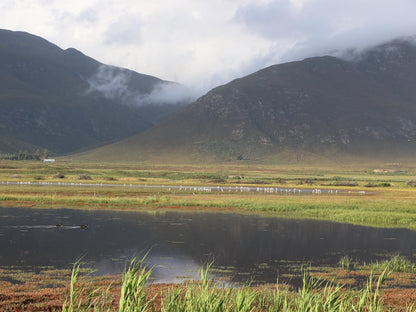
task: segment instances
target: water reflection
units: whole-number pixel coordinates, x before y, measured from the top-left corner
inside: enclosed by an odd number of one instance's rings
[[[151,249],[147,262],[155,266],[154,278],[159,282],[181,281],[191,277],[196,278],[198,271],[202,264],[214,259],[216,267],[231,268],[235,274],[242,273],[245,279],[251,277],[263,281],[274,282],[278,274],[282,274],[288,267],[284,265],[287,261],[302,262],[309,262],[313,264],[335,264],[342,255],[347,254],[363,261],[367,261],[379,259],[387,254],[398,253],[412,258],[416,250],[416,232],[403,229],[379,229],[317,221],[291,220],[221,213],[176,212],[172,211],[152,213],[109,211],[86,211],[66,209],[49,210],[16,208],[0,208],[0,265],[31,266],[52,265],[58,267],[69,267],[74,260],[82,255],[89,264],[97,269],[100,274],[121,272],[127,262],[135,256],[140,256]],[[88,231],[81,229],[79,225],[89,223]],[[56,227],[59,222],[62,226]]]

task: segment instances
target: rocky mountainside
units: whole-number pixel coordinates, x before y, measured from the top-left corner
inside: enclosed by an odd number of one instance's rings
[[[149,128],[172,112],[178,109],[181,105],[168,105],[162,102],[155,103],[149,101],[149,97],[155,89],[161,86],[172,84],[154,77],[137,73],[129,70],[103,64],[72,48],[64,50],[41,38],[27,33],[4,30],[0,30],[0,153],[8,153],[23,150],[47,149],[56,154],[66,153],[118,140],[141,132]]]
[[[123,159],[174,158],[176,154],[187,159],[242,160],[246,159],[255,160],[269,159],[274,160],[300,161],[304,158],[336,158],[343,156],[393,159],[397,157],[412,156],[416,151],[416,76],[416,46],[408,40],[397,40],[368,50],[347,60],[329,56],[311,58],[300,61],[272,66],[214,89],[163,123],[142,134],[92,152],[89,156],[113,160],[114,150],[123,150]]]

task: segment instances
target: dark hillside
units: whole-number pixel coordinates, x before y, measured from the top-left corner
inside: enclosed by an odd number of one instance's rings
[[[148,94],[158,85],[166,82],[154,77],[115,67],[104,65],[72,48],[64,50],[41,38],[27,33],[0,30],[0,153],[36,148],[47,149],[54,153],[61,154],[118,140],[138,133],[152,126],[170,113],[178,109],[181,105],[169,105],[162,103],[139,105],[128,105],[125,96],[126,91],[135,96]],[[90,80],[101,71],[105,70],[111,74],[104,83],[111,83],[112,78],[120,76],[124,77],[126,85],[123,95],[113,91],[110,97],[103,90],[91,88]]]
[[[339,159],[341,155],[347,157],[365,157],[369,159],[393,159],[413,156],[416,151],[416,65],[416,46],[406,41],[398,40],[366,51],[353,61],[349,61],[329,56],[311,58],[300,61],[272,66],[214,89],[162,124],[140,135],[99,150],[86,156],[114,159],[112,155],[114,150],[123,149],[123,159],[147,159],[151,156],[169,160],[170,155],[181,154],[185,151],[187,159],[196,160],[200,159],[231,160],[243,159],[254,160],[278,159],[285,155],[285,161],[298,161],[304,158],[328,159]]]

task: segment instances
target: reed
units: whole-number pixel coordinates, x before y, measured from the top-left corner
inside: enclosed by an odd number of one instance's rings
[[[152,301],[153,303],[154,298],[149,298],[145,290],[145,286],[149,279],[152,273],[152,269],[147,270],[143,263],[145,258],[137,262],[135,258],[132,260],[129,266],[124,272],[122,278],[121,292],[120,296],[119,305],[119,312],[142,312],[151,311]]]
[[[303,312],[315,311],[326,312],[373,312],[392,311],[387,307],[385,307],[380,295],[383,284],[391,274],[391,270],[385,269],[376,278],[372,272],[366,284],[361,290],[354,290],[346,288],[341,285],[323,281],[311,276],[309,269],[303,271],[302,285],[297,292],[290,291],[283,289],[277,284],[273,290],[246,287],[228,288],[209,278],[210,264],[201,270],[200,280],[188,282],[180,285],[172,286],[165,292],[161,291],[150,298],[147,286],[152,270],[145,267],[142,260],[138,261],[133,260],[123,273],[120,297],[118,308],[112,307],[110,302],[100,298],[99,294],[104,294],[108,292],[91,289],[87,290],[78,280],[79,264],[74,265],[71,281],[69,298],[65,302],[62,310],[66,312],[91,311],[117,311],[121,312],[144,311],[181,312],[240,312],[263,311],[286,312],[292,311]],[[407,312],[416,312],[415,306],[406,307]],[[160,298],[157,305],[155,298]]]
[[[70,289],[68,298],[64,302],[62,308],[62,312],[80,312],[95,311],[99,312],[110,311],[110,303],[109,292],[111,285],[110,285],[105,289],[100,288],[96,288],[92,285],[91,281],[80,280],[79,276],[80,270],[80,260],[77,260],[74,265],[72,270],[70,284]]]
[[[372,270],[382,271],[384,270],[388,270],[392,272],[407,272],[411,273],[416,272],[416,264],[407,259],[406,257],[398,255],[395,255],[390,259],[379,262],[374,262],[369,265]]]
[[[339,259],[338,264],[340,267],[341,268],[345,270],[352,270],[354,267],[354,260],[350,257],[347,255],[344,256]]]

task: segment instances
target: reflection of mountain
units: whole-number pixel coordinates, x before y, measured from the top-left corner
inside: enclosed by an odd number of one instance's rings
[[[9,214],[8,222],[0,217],[0,247],[3,252],[0,256],[0,264],[39,265],[48,265],[67,266],[80,256],[85,254],[85,260],[98,262],[100,268],[107,271],[120,270],[131,257],[142,255],[151,248],[149,259],[152,264],[172,265],[179,262],[194,268],[207,261],[214,259],[217,266],[235,266],[238,271],[250,271],[261,263],[271,264],[267,278],[274,280],[278,260],[307,261],[329,263],[338,261],[341,255],[345,253],[364,260],[369,260],[386,252],[397,253],[410,256],[416,247],[416,232],[400,229],[379,229],[317,221],[291,220],[213,213],[185,213],[171,212],[151,214],[146,213],[60,210],[40,211],[36,210],[0,208],[0,215]],[[29,229],[23,232],[10,226],[11,221],[16,225],[33,224],[54,224],[58,222],[73,224],[90,223],[90,228],[86,231],[79,229],[68,230],[52,228],[40,230]]]
[[[216,264],[223,265],[252,266],[253,264],[282,259],[289,260],[318,260],[326,257],[330,258],[330,253],[355,250],[360,251],[363,258],[369,257],[376,252],[394,250],[411,255],[411,246],[416,246],[416,233],[406,230],[369,228],[350,225],[308,220],[294,220],[223,214],[184,214],[183,216],[193,221],[185,222],[172,233],[172,227],[158,227],[152,230],[162,238],[168,237],[172,240],[182,240],[185,244],[177,245],[176,249],[189,253],[194,257],[202,259],[206,254],[216,258]],[[175,219],[176,213],[167,213],[165,217]],[[396,237],[398,240],[384,240],[385,237]]]

